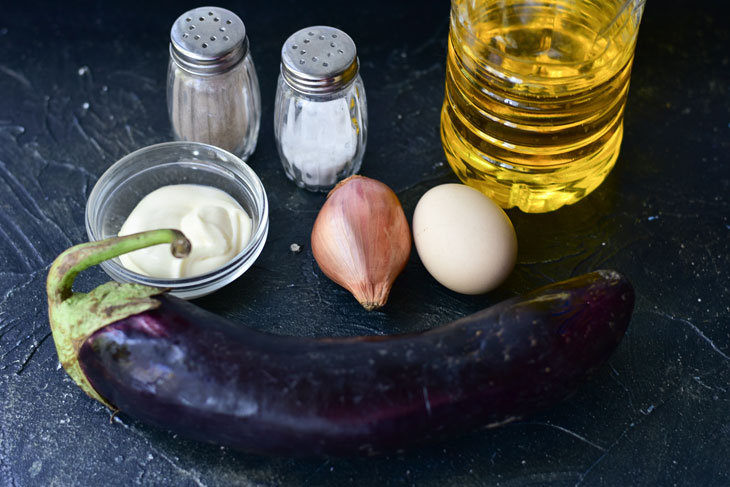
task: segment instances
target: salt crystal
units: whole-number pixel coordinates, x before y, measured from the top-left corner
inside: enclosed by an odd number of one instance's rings
[[[300,170],[302,179],[305,184],[313,186],[331,186],[337,182],[337,176],[355,156],[357,150],[358,134],[355,128],[348,130],[342,127],[352,127],[351,117],[347,98],[341,98],[328,101],[289,100],[287,122],[283,127],[280,137],[282,151],[285,157],[296,169]]]

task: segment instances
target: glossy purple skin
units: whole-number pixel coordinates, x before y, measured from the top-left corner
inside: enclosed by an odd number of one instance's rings
[[[551,406],[571,395],[593,370],[603,364],[619,343],[629,323],[634,301],[633,288],[625,278],[614,271],[599,271],[533,291],[441,327],[415,335],[321,339],[280,336],[262,333],[223,319],[186,302],[162,295],[160,308],[106,326],[87,339],[80,350],[79,362],[94,388],[121,411],[133,417],[192,438],[257,453],[284,455],[343,455],[391,452],[453,436],[483,426],[496,426]]]

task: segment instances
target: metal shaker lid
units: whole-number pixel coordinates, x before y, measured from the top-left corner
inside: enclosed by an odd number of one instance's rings
[[[281,72],[284,79],[291,87],[297,91],[308,94],[322,94],[334,92],[348,85],[357,76],[359,69],[359,65],[354,41],[344,32],[336,28],[325,26],[312,26],[298,31],[291,35],[283,45],[281,53]]]
[[[217,74],[229,69],[238,63],[248,53],[248,42],[245,26],[240,18],[229,10],[217,7],[199,7],[185,13],[178,18],[173,25],[171,31],[170,55],[181,68],[197,74]]]

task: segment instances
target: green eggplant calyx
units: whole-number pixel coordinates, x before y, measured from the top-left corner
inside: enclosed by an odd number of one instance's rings
[[[59,360],[70,377],[90,396],[113,410],[114,406],[97,393],[86,377],[78,362],[78,353],[85,340],[95,332],[105,326],[133,315],[157,308],[160,302],[152,298],[166,290],[138,284],[108,282],[87,293],[77,293],[72,291],[73,282],[78,274],[89,267],[128,252],[155,245],[171,243],[173,256],[183,257],[189,254],[191,248],[188,239],[179,231],[171,228],[144,232],[122,237],[115,237],[100,241],[83,243],[70,248],[58,256],[51,266],[47,280],[47,289],[49,320]]]

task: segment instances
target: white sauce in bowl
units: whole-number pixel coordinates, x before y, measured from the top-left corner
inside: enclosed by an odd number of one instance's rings
[[[172,278],[191,277],[209,272],[226,264],[245,248],[251,238],[252,220],[239,203],[224,191],[210,186],[187,184],[163,186],[145,196],[130,213],[119,232],[120,236],[161,228],[172,228],[182,231],[191,243],[192,249],[190,255],[182,260],[172,256],[168,245],[158,245],[119,256],[122,265],[133,272],[159,278]]]

